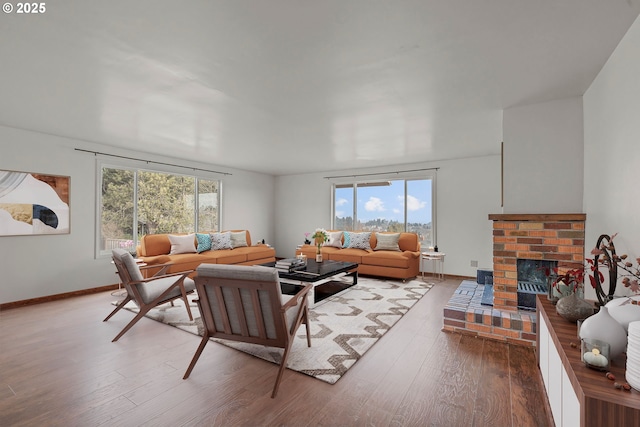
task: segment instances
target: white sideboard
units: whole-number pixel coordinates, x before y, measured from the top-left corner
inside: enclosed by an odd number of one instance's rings
[[[588,368],[580,361],[580,341],[577,335],[577,325],[567,321],[557,314],[554,307],[543,294],[537,297],[537,352],[538,362],[555,425],[559,427],[577,426],[581,427],[622,426],[628,427],[635,426],[640,427],[640,393],[635,390],[625,391],[614,388],[613,382],[605,377],[605,373]],[[616,376],[618,382],[624,383],[625,355],[613,359],[610,371]]]

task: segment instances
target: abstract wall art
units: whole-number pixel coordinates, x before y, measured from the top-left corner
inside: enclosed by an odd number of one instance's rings
[[[32,235],[49,234],[68,234],[70,230],[70,220],[69,197],[70,177],[32,173],[0,170],[0,236]]]

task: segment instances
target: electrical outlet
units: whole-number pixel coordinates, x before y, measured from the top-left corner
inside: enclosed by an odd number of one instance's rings
[[[478,261],[476,260],[471,260],[470,265],[472,267],[478,267]]]

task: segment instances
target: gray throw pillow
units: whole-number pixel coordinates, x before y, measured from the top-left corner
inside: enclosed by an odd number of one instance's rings
[[[243,247],[249,246],[247,245],[246,236],[246,231],[241,231],[239,232],[231,232],[231,244],[232,248]]]
[[[349,233],[350,235],[349,248],[354,248],[367,250],[371,250],[370,242],[371,232],[359,232],[357,233]]]
[[[400,233],[384,234],[380,233],[376,233],[376,237],[377,241],[376,247],[373,249],[376,251],[382,250],[397,251],[401,251],[398,244]]]
[[[211,239],[211,250],[215,250],[230,249],[232,248],[231,237],[231,232],[225,232],[223,233],[210,233]]]

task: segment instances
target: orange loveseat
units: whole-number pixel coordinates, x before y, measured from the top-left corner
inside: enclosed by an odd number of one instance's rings
[[[218,264],[233,264],[248,265],[261,264],[275,261],[275,249],[263,244],[251,245],[250,234],[248,230],[229,230],[233,232],[246,231],[246,246],[230,249],[208,250],[202,252],[171,254],[171,243],[168,234],[149,234],[142,237],[137,248],[137,257],[150,266],[158,264],[172,264],[166,272],[170,273],[189,270],[195,270],[201,263]],[[197,249],[197,241],[194,235],[194,245]],[[155,273],[153,269],[149,269],[150,274]],[[186,235],[177,233],[173,235]]]
[[[369,241],[370,249],[363,249],[339,247],[323,245],[321,251],[324,260],[344,261],[358,263],[358,274],[394,278],[403,280],[415,277],[419,274],[420,266],[420,245],[417,234],[404,232],[400,234],[397,242],[399,250],[382,250],[376,248],[378,241],[376,232],[372,232]],[[316,246],[312,245],[304,245],[296,252],[305,254],[310,259],[314,259],[316,254]],[[390,235],[398,233],[381,232],[382,235]],[[344,232],[339,242],[344,245]],[[336,230],[329,230],[330,233],[336,233]]]

